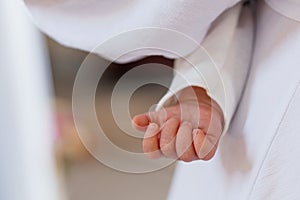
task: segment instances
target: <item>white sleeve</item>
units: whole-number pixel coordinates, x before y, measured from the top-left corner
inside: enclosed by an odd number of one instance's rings
[[[154,0],[147,1],[143,0],[24,0],[36,25],[46,34],[61,44],[71,47],[91,52],[93,50],[98,54],[109,60],[113,60],[120,47],[133,46],[137,46],[143,44],[147,46],[155,46],[165,40],[162,34],[158,33],[154,34],[150,32],[145,37],[140,35],[132,35],[124,42],[117,42],[104,51],[97,51],[95,48],[109,39],[120,34],[133,30],[152,27],[173,30],[193,38],[199,45],[205,36],[211,24],[223,11],[239,2],[241,0],[174,0],[170,1]],[[172,54],[163,53],[156,48],[148,52],[142,52],[138,55],[131,55],[132,57],[125,55],[121,58],[117,62],[129,62],[148,55],[162,55],[171,58],[179,58]],[[191,48],[185,51],[183,55],[187,55],[196,50]],[[171,42],[172,38],[168,38],[169,42],[175,44],[176,40]]]
[[[290,0],[286,1],[276,0],[265,0],[266,3],[274,10],[282,15],[291,19],[299,22],[300,20],[300,1],[298,0]]]
[[[227,130],[240,98],[246,79],[251,60],[253,39],[253,21],[251,9],[247,6],[243,6],[239,4],[225,12],[216,20],[202,44],[203,49],[201,47],[185,58],[181,58],[175,61],[175,71],[174,78],[168,93],[162,98],[158,104],[158,109],[164,106],[168,106],[176,103],[176,96],[180,95],[181,90],[189,86],[197,86],[205,89],[210,97],[219,104],[224,114],[225,122],[224,132],[228,131]]]

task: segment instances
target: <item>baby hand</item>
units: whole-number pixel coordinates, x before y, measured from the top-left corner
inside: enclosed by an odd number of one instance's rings
[[[133,123],[136,129],[145,131],[143,142],[143,149],[147,156],[151,158],[158,158],[162,156],[181,160],[187,162],[200,159],[205,160],[210,160],[215,154],[223,128],[224,121],[223,114],[218,104],[211,99],[206,93],[205,90],[199,87],[189,87],[182,91],[177,104],[163,109],[156,112],[147,113],[135,116],[133,120]],[[193,89],[196,98],[191,99],[187,98],[187,95]]]

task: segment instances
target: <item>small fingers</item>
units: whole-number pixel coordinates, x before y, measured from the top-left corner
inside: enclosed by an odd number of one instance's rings
[[[200,129],[195,129],[193,133],[194,137],[194,147],[196,151],[198,158],[204,160],[210,160],[214,155],[216,151],[218,144],[220,138],[223,130],[223,116],[221,115],[213,109],[212,110],[212,111],[209,116],[210,117],[204,118],[206,122],[202,130]]]
[[[143,141],[143,150],[146,155],[150,158],[157,158],[161,157],[161,152],[159,148],[159,144],[158,135],[160,129],[158,125],[154,123],[150,123],[145,133],[145,135]]]
[[[178,156],[180,160],[182,160],[186,162],[190,162],[196,159],[197,159],[197,155],[194,149],[193,145],[192,128],[192,124],[188,122],[183,122],[179,128],[177,133],[176,142],[176,148],[177,156]]]
[[[218,139],[210,137],[210,136],[205,134],[201,129],[195,129],[193,132],[193,136],[194,148],[199,159],[206,160],[210,160],[214,155],[216,151],[218,143]]]
[[[142,131],[146,131],[148,124],[149,126],[150,120],[147,114],[140,114],[142,115],[137,115],[133,118],[132,123],[134,127],[138,130]]]
[[[146,131],[148,125],[153,122],[160,126],[164,124],[167,119],[167,114],[165,110],[166,109],[161,109],[161,110],[153,112],[146,113],[138,115],[137,115],[133,118],[132,123],[135,129],[139,130],[140,131]]]
[[[163,127],[161,131],[160,140],[160,149],[164,156],[171,158],[177,158],[175,143],[176,139],[176,135],[180,122],[180,120],[176,118],[172,118],[168,120],[167,120]]]

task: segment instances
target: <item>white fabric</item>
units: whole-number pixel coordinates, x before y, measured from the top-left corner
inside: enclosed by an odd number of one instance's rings
[[[223,111],[225,120],[225,125],[224,132],[226,132],[233,114],[240,98],[241,93],[247,74],[250,62],[252,51],[253,37],[254,29],[253,31],[252,15],[250,9],[248,7],[242,11],[242,15],[240,18],[241,8],[241,4],[238,5],[230,9],[223,14],[216,20],[207,36],[202,43],[203,48],[208,52],[205,52],[201,47],[185,58],[176,59],[175,66],[176,73],[170,88],[170,91],[163,97],[159,103],[160,106],[167,106],[176,103],[174,92],[178,96],[181,90],[191,85],[201,87],[206,89],[211,98],[215,100],[220,106]],[[184,97],[186,98],[193,98],[193,94],[191,92],[190,97]]]
[[[0,144],[1,148],[0,155],[1,160],[0,171],[0,200],[56,200],[61,196],[58,186],[57,173],[56,168],[57,164],[54,158],[54,136],[55,130],[54,119],[52,113],[53,109],[50,105],[52,96],[50,95],[51,85],[46,47],[43,39],[40,33],[32,24],[26,12],[25,5],[15,0],[0,0],[0,94],[1,98],[0,103],[0,133],[1,139]]]
[[[25,0],[36,24],[43,31],[63,45],[88,51],[90,51],[108,39],[123,32],[140,28],[153,27],[159,27],[174,30],[187,35],[199,43],[203,40],[210,25],[224,10],[236,4],[239,0],[175,0],[169,1],[153,0],[149,1],[139,0],[105,0],[107,1],[91,0]],[[155,35],[149,34],[147,38],[137,35],[133,35],[128,39],[128,43],[124,43],[121,45],[143,44],[147,43],[150,46],[157,46],[160,42],[165,41],[165,37],[159,34]],[[118,62],[127,62],[135,60],[147,55],[163,55],[174,59],[174,55],[165,54],[157,50],[154,50],[149,52],[132,55],[128,55],[118,59]],[[120,47],[120,43],[113,45],[104,52],[97,52],[102,56],[108,59],[115,58],[116,53]],[[187,49],[185,55],[191,53],[194,49]],[[176,41],[172,41],[168,38],[169,43],[176,43]]]
[[[285,1],[279,0],[265,0],[268,5],[273,9],[279,13],[291,19],[296,21],[300,21],[300,1],[298,0],[283,0]]]
[[[300,46],[299,1],[266,0],[267,4],[260,2],[257,19],[254,54],[249,77],[244,94],[227,134],[223,136],[218,150],[213,160],[206,162],[178,163],[169,196],[170,200],[183,199],[228,199],[232,200],[249,199],[300,199],[300,193],[296,187],[300,185],[299,168],[299,149],[296,144],[300,140],[299,127],[299,118],[300,114],[299,105],[300,60],[299,53]],[[246,74],[248,62],[240,63],[247,60],[250,45],[246,45],[251,39],[251,20],[243,10],[237,30],[229,27],[234,26],[235,7],[229,10],[231,14],[217,20],[216,25],[205,38],[207,32],[212,22],[226,9],[236,4],[239,0],[213,1],[204,0],[144,1],[100,1],[62,0],[52,1],[25,0],[38,26],[49,35],[64,45],[90,51],[100,43],[121,32],[144,27],[156,27],[169,28],[186,34],[205,46],[212,57],[216,60],[217,67],[203,67],[212,65],[211,60],[198,56],[199,49],[189,49],[185,52],[196,64],[196,69],[192,68],[180,59],[176,60],[176,70],[190,79],[190,85],[197,85],[207,88],[209,93],[221,106],[225,115],[227,128],[237,104]],[[149,35],[147,42],[152,43],[158,43],[166,39],[156,35]],[[171,88],[175,93],[181,90],[180,81],[175,80],[180,76],[176,76]],[[137,59],[144,55],[130,55],[117,61],[125,62]],[[116,44],[112,46],[111,51],[101,55],[109,59],[114,51],[121,47]],[[172,94],[168,93],[159,104],[172,103]],[[193,69],[204,75],[203,80],[194,79]],[[138,44],[145,42],[138,37],[128,41]],[[240,46],[245,46],[236,57],[236,50]],[[213,36],[223,42],[217,42],[208,38]],[[235,39],[228,40],[233,30]],[[220,80],[224,82],[220,87],[216,82]],[[224,40],[230,43],[230,48],[225,44]],[[156,55],[162,52],[147,52]],[[227,34],[217,34],[221,30]],[[217,77],[213,69],[220,73]],[[222,49],[229,49],[225,53]]]
[[[127,4],[120,0],[110,1],[98,1],[92,0],[86,1],[74,0],[70,1],[32,0],[25,0],[34,20],[42,30],[59,42],[65,45],[95,52],[106,58],[113,60],[119,52],[129,46],[157,46],[166,41],[171,45],[179,43],[178,37],[170,37],[166,40],[165,32],[137,32],[125,35],[126,39],[120,40],[115,37],[117,41],[110,40],[108,48],[95,48],[100,44],[114,36],[126,31],[134,30],[138,28],[157,27],[174,30],[184,34],[203,45],[207,53],[193,45],[182,45],[181,56],[187,56],[192,62],[192,66],[183,59],[176,59],[175,68],[178,73],[175,77],[169,93],[158,103],[164,106],[171,103],[169,99],[173,94],[190,85],[204,87],[212,98],[221,106],[225,117],[225,127],[224,132],[226,132],[238,101],[247,74],[252,44],[252,30],[248,27],[243,31],[250,33],[237,43],[231,44],[239,17],[241,4],[235,6],[220,16],[223,11],[236,4],[239,0],[230,0],[214,2],[205,0],[181,1],[183,0],[169,1],[142,1]],[[136,51],[125,55],[119,58],[117,62],[126,62],[135,60],[147,55],[161,55],[172,58],[178,58],[178,55],[171,54],[157,49],[152,49],[148,51]],[[231,45],[235,45],[239,55],[236,60],[235,52],[228,53]],[[207,30],[212,29],[206,38]],[[179,80],[183,78],[189,81]]]
[[[217,200],[228,199],[232,200],[249,199],[261,200],[270,199],[275,200],[286,199],[293,200],[300,199],[299,187],[300,183],[299,167],[300,163],[299,156],[300,126],[299,122],[300,110],[300,88],[299,84],[300,80],[300,23],[287,17],[282,13],[278,13],[265,4],[260,3],[257,19],[255,49],[249,79],[241,102],[227,134],[222,139],[216,155],[210,162],[178,163],[169,196],[169,200],[190,199],[212,199]]]

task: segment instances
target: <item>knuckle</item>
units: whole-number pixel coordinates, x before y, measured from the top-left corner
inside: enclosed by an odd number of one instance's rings
[[[181,155],[179,159],[182,161],[187,162],[192,162],[194,159],[194,157],[187,155],[182,155],[182,157]]]
[[[175,150],[175,146],[172,145],[172,144],[168,144],[170,145],[161,146],[161,148],[160,148],[163,154],[168,157],[174,157],[176,154]]]

